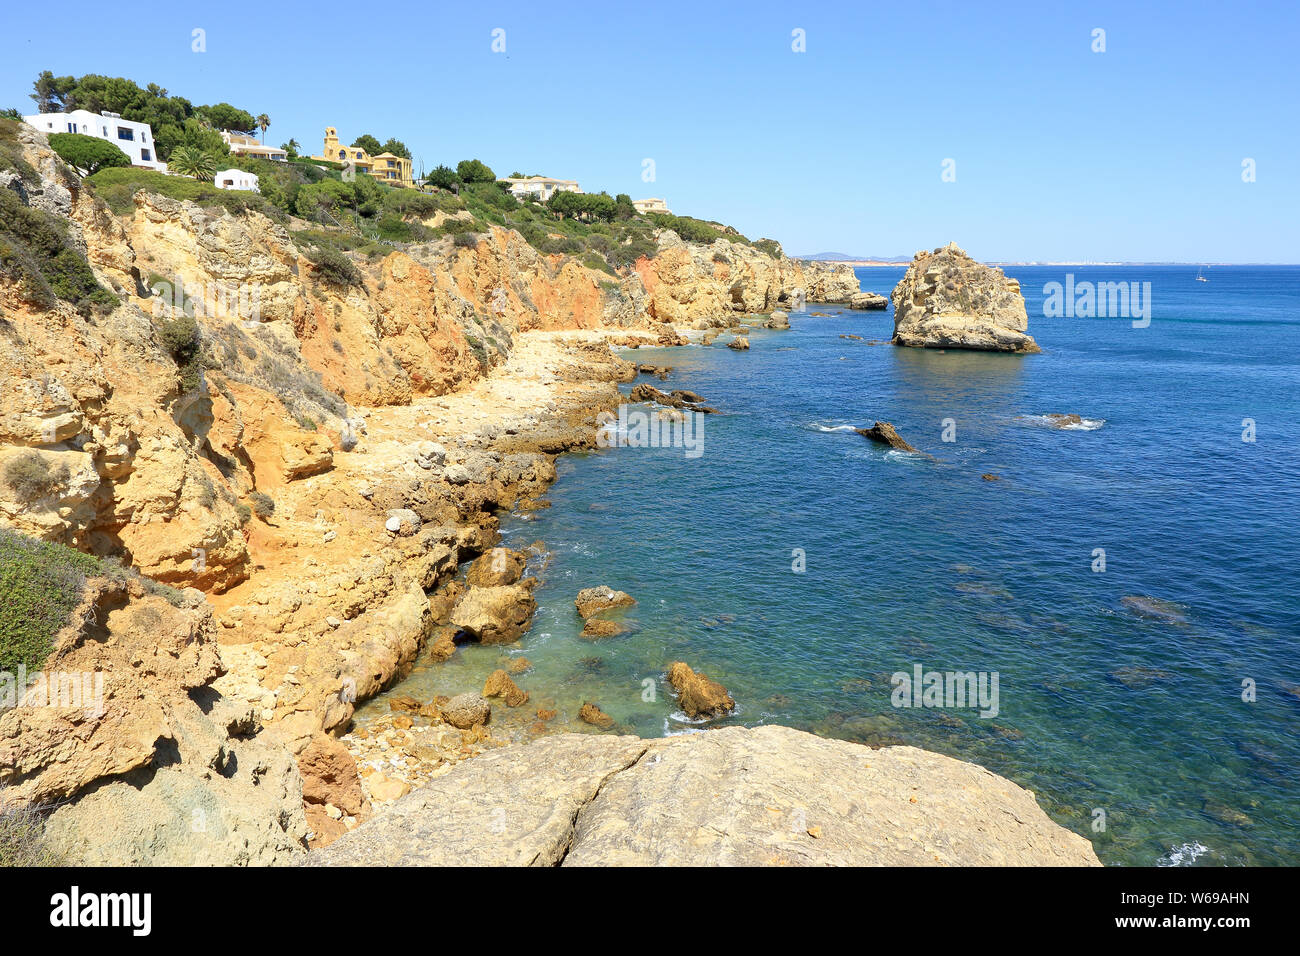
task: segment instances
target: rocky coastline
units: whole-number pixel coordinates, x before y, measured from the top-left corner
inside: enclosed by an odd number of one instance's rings
[[[20,705],[0,714],[0,789],[9,800],[47,808],[46,838],[63,859],[88,864],[272,865],[302,862],[308,849],[380,832],[382,822],[468,766],[511,767],[511,779],[535,778],[531,756],[492,737],[489,709],[527,707],[527,681],[509,660],[487,685],[446,701],[412,701],[370,732],[350,727],[356,706],[408,675],[423,650],[445,661],[463,640],[511,645],[527,632],[535,603],[522,560],[498,547],[500,513],[543,506],[557,454],[596,446],[601,413],[616,411],[639,368],[610,348],[681,344],[751,323],[787,327],[783,312],[799,301],[849,302],[860,290],[851,268],[774,257],[737,243],[692,244],[664,232],[655,253],[615,280],[566,256],[542,256],[511,230],[494,228],[469,247],[445,240],[331,267],[282,226],[253,211],[234,216],[139,192],[131,217],[115,218],[49,150],[41,133],[20,133],[25,172],[11,187],[29,207],[56,216],[118,306],[98,313],[36,299],[15,284],[0,285],[7,347],[0,358],[0,468],[17,455],[34,456],[62,479],[36,500],[0,486],[3,524],[23,535],[119,561],[125,568],[90,577],[46,664],[47,669],[107,676],[99,709]],[[588,735],[559,745],[568,759],[598,767],[667,744]],[[1083,853],[1010,856],[994,833],[942,862],[1089,862]],[[187,307],[187,295],[228,288],[257,290],[257,313]],[[712,682],[681,664],[680,686],[717,710]],[[865,831],[855,823],[828,861],[863,860]],[[831,746],[754,731],[771,760],[785,747]],[[680,409],[708,410],[692,395],[646,387]],[[539,737],[563,725],[555,713],[534,707]],[[162,278],[187,291],[170,302],[152,292]],[[965,831],[970,819],[933,817],[928,825]],[[820,857],[778,847],[772,857],[812,863]],[[837,757],[846,775],[869,752]],[[1032,832],[1054,827],[1040,811]],[[476,561],[466,582],[456,572]],[[621,848],[608,861],[631,861]]]

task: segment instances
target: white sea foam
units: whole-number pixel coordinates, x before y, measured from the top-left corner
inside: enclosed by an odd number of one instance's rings
[[[1157,861],[1156,866],[1163,867],[1191,866],[1200,857],[1208,852],[1208,848],[1198,842],[1192,842],[1172,847],[1169,853]]]
[[[813,430],[825,433],[840,432],[852,432],[857,430],[857,426],[848,424],[831,426],[817,423],[809,423],[806,427]]]
[[[1106,419],[1096,418],[1085,418],[1081,416],[1081,422],[1062,425],[1058,425],[1054,419],[1045,415],[1025,415],[1020,417],[1020,421],[1039,426],[1057,428],[1061,430],[1069,430],[1090,431],[1100,429],[1105,423]]]

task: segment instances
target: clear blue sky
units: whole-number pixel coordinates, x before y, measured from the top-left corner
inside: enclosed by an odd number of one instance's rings
[[[664,197],[675,212],[731,222],[749,236],[777,237],[789,252],[904,255],[954,239],[979,258],[1300,262],[1300,14],[1295,3],[1079,3],[1069,12],[1041,2],[990,5],[966,3],[611,3],[314,3],[295,12],[277,3],[210,3],[205,11],[175,3],[12,3],[0,42],[0,104],[31,112],[30,84],[42,68],[59,75],[95,72],[154,82],[197,103],[225,101],[272,118],[269,141],[296,140],[318,152],[324,126],[335,125],[348,143],[363,132],[404,140],[425,168],[478,156],[502,176],[514,170],[578,179],[585,189]],[[1257,182],[1243,184],[1240,165],[1247,156],[1257,163]],[[207,53],[191,53],[191,30],[205,28]],[[1093,28],[1106,30],[1106,53],[1091,52]],[[505,29],[506,53],[492,53],[492,29]],[[641,181],[644,158],[655,160],[657,182]],[[955,159],[956,182],[941,181],[942,161]],[[806,31],[806,53],[791,51],[794,29]]]

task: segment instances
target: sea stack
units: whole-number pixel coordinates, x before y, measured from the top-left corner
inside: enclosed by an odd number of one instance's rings
[[[953,242],[932,252],[919,251],[891,295],[895,313],[895,330],[892,343],[899,346],[1029,353],[1041,351],[1027,331],[1027,315],[1018,280],[1006,276],[1001,270],[976,262]]]

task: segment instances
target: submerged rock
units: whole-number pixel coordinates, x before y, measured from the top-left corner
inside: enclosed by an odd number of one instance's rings
[[[1131,689],[1143,689],[1155,683],[1171,679],[1173,676],[1170,672],[1155,668],[1137,665],[1125,665],[1110,671],[1108,676],[1113,680]]]
[[[1027,332],[1028,319],[1018,281],[1008,277],[999,269],[986,266],[972,259],[953,243],[930,252],[918,252],[891,296],[895,311],[894,344],[900,346],[981,350],[1025,353],[1041,351]]]
[[[735,710],[735,701],[721,684],[695,671],[683,662],[673,662],[667,670],[668,683],[676,690],[682,710],[693,719],[713,718],[727,715]]]
[[[891,423],[877,421],[871,428],[863,429],[854,429],[857,433],[875,442],[885,444],[892,448],[911,453],[919,453],[918,449],[912,446],[900,437]]]
[[[592,617],[586,620],[579,637],[587,639],[598,639],[620,635],[628,630],[627,626],[619,622]]]
[[[1173,602],[1145,595],[1129,595],[1121,598],[1120,605],[1138,616],[1177,625],[1186,625],[1188,621],[1184,608]]]
[[[1100,866],[1088,840],[1051,821],[1030,792],[977,765],[910,747],[870,748],[778,726],[736,727],[662,739],[566,734],[489,751],[433,779],[330,846],[308,856],[313,865],[719,866],[836,865]],[[511,808],[505,816],[483,812],[492,805]]]

